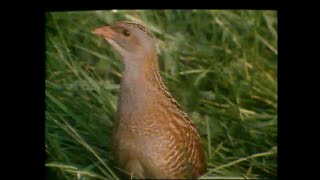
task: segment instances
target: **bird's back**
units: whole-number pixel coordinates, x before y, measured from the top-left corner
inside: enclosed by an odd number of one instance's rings
[[[141,178],[192,178],[197,177],[204,173],[206,169],[206,160],[200,138],[193,124],[172,97],[167,97],[160,91],[156,91],[151,94],[146,94],[150,100],[150,104],[146,103],[145,105],[136,104],[132,104],[132,112],[127,111],[123,112],[123,107],[119,107],[119,117],[115,132],[114,140],[116,149],[115,149],[120,165],[125,170]]]

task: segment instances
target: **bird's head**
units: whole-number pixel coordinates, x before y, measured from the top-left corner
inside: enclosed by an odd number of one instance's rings
[[[110,26],[105,26],[94,29],[92,33],[97,35],[107,40],[118,52],[121,56],[126,57],[134,57],[145,56],[151,53],[154,53],[155,49],[155,41],[149,30],[141,24],[134,22],[123,21],[117,23]]]

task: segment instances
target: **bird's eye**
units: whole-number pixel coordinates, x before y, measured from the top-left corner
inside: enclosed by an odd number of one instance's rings
[[[129,37],[130,36],[130,32],[127,30],[123,30],[122,33],[124,36]]]

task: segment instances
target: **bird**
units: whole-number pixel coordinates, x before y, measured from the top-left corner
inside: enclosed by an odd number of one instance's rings
[[[171,94],[161,78],[156,47],[156,38],[146,26],[141,23],[130,21],[120,21],[110,25],[106,25],[94,28],[91,32],[95,35],[104,39],[113,47],[120,56],[123,65],[120,86],[120,93],[118,101],[116,117],[114,125],[112,138],[114,155],[119,167],[135,178],[144,179],[185,179],[196,178],[202,175],[206,172],[207,166],[205,151],[199,135],[195,126]]]

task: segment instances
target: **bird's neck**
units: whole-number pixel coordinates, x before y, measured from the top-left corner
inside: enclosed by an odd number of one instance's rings
[[[157,84],[154,83],[156,77],[160,78],[162,77],[158,76],[160,74],[156,51],[152,53],[148,54],[139,56],[131,57],[126,57],[124,60],[124,67],[122,71],[121,87],[123,88],[134,89],[138,89],[141,91],[147,90]]]
[[[119,105],[120,110],[131,111],[136,111],[144,106],[154,103],[154,97],[161,93],[162,86],[164,86],[161,79],[160,75],[159,66],[157,60],[157,56],[156,52],[147,55],[128,58],[124,58],[124,67],[122,71],[120,94]]]

